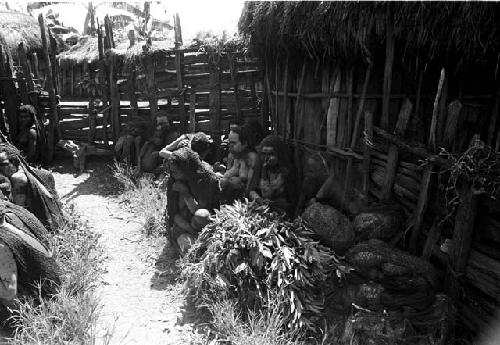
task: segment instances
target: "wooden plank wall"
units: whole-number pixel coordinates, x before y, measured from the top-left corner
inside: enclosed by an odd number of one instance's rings
[[[120,106],[120,120],[122,125],[131,117],[136,103],[143,104],[136,112],[142,118],[147,119],[151,114],[150,104],[154,102],[159,111],[165,113],[184,130],[202,130],[213,134],[227,131],[232,123],[241,123],[250,118],[261,119],[259,100],[263,93],[256,91],[263,74],[256,59],[247,58],[242,54],[229,54],[223,53],[218,57],[219,68],[214,71],[210,66],[211,53],[176,50],[156,52],[136,65],[134,71],[124,67],[117,72],[117,83],[120,102],[132,104],[128,107]],[[67,132],[67,129],[77,130],[80,123],[84,134],[87,123],[83,120],[76,122],[70,117],[86,111],[70,107],[62,108],[63,118],[62,122],[63,138],[76,140],[86,136],[75,132]],[[73,87],[73,91],[69,91],[71,84],[68,80],[68,68],[79,70],[78,65],[61,64],[62,77],[59,78],[64,100],[87,101],[90,95]],[[211,108],[211,76],[217,72],[218,84],[219,104]],[[214,117],[216,113],[220,113],[220,125],[215,128],[209,123]],[[123,62],[114,63],[118,66],[124,66]],[[194,107],[190,103],[193,99],[195,103]],[[188,116],[192,112],[194,108],[194,116]],[[153,74],[145,72],[153,70]],[[193,118],[195,123],[191,124]]]
[[[484,206],[484,200],[478,200],[478,212],[481,216],[472,235],[459,221],[444,232],[432,224],[446,216],[447,211],[437,195],[439,173],[449,167],[449,162],[437,155],[442,146],[450,152],[463,152],[474,135],[479,135],[483,140],[495,145],[500,139],[497,121],[500,95],[493,89],[490,95],[448,91],[457,79],[450,80],[443,69],[418,74],[408,83],[408,76],[392,59],[372,65],[345,66],[308,60],[291,65],[288,58],[279,57],[283,63],[266,62],[264,78],[272,129],[294,148],[293,157],[299,176],[307,157],[320,153],[327,161],[336,181],[329,192],[342,196],[340,207],[349,212],[349,200],[356,197],[364,184],[370,197],[380,200],[391,198],[403,206],[408,216],[407,233],[393,239],[393,243],[433,261],[445,272],[448,266],[448,258],[439,248],[446,238],[464,244],[471,235],[474,240],[471,246],[463,246],[461,251],[451,255],[470,258],[456,268],[465,278],[457,278],[461,287],[470,293],[469,297],[456,292],[459,308],[459,320],[474,329],[485,324],[490,312],[500,305],[500,249],[500,213],[500,203],[489,201],[489,207]],[[469,226],[474,226],[475,214],[470,212],[459,217],[466,218]]]

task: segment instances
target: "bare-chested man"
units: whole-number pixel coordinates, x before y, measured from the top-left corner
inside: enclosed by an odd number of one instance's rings
[[[36,110],[32,105],[21,105],[18,110],[18,120],[19,126],[17,135],[14,139],[14,143],[19,150],[25,155],[28,162],[32,163],[38,161],[39,157],[39,149],[38,141],[40,133],[38,133],[35,123]]]

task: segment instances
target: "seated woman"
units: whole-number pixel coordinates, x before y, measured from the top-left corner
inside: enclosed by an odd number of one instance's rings
[[[21,105],[18,110],[18,132],[14,139],[14,144],[25,156],[28,162],[31,163],[39,162],[43,158],[41,153],[45,151],[43,147],[45,135],[43,128],[37,119],[35,108],[31,105]]]
[[[199,155],[188,147],[184,147],[172,152],[168,159],[168,164],[170,172],[170,177],[175,181],[171,188],[173,192],[177,193],[177,201],[173,203],[169,203],[167,211],[169,220],[172,226],[169,234],[172,244],[177,244],[182,254],[185,254],[201,229],[209,222],[210,212],[220,205],[221,190],[218,178],[209,165],[201,160]]]
[[[54,179],[50,172],[45,170],[32,168],[25,162],[17,148],[8,143],[0,143],[0,174],[9,179],[12,187],[11,197],[13,203],[23,207],[31,212],[46,226],[55,230],[63,216],[62,208],[55,190]]]
[[[134,164],[137,160],[137,155],[139,154],[144,135],[144,129],[139,126],[133,126],[131,123],[126,124],[123,131],[117,141],[114,147],[115,154],[118,161],[122,161],[130,165]]]
[[[296,202],[296,187],[294,170],[290,162],[287,147],[279,137],[271,135],[263,139],[260,145],[260,152],[259,154],[261,163],[260,176],[254,176],[255,183],[252,184],[252,189],[249,194],[251,200],[260,200],[265,199],[270,203],[271,207],[281,210],[292,216]]]

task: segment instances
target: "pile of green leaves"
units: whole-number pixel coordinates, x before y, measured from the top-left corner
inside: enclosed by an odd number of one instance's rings
[[[309,329],[314,331],[321,313],[324,302],[320,284],[327,279],[330,273],[340,274],[342,267],[333,252],[314,239],[314,233],[304,224],[300,218],[292,222],[287,221],[283,215],[271,211],[267,205],[237,201],[232,205],[225,205],[217,212],[212,222],[206,226],[184,260],[183,275],[187,280],[188,290],[193,301],[198,307],[225,299],[237,299],[241,314],[269,307],[270,296],[277,296],[280,300],[280,313],[285,319],[285,325],[291,329]]]

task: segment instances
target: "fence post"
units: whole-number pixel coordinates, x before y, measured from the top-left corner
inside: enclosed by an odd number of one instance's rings
[[[210,84],[209,101],[209,105],[211,125],[211,133],[214,143],[217,148],[216,156],[218,160],[220,157],[220,148],[221,121],[221,117],[220,100],[221,96],[220,73],[220,69],[217,62],[213,61],[215,57],[211,56],[210,59]]]
[[[176,50],[175,55],[176,75],[177,79],[177,83],[179,95],[178,97],[181,128],[181,130],[184,134],[187,130],[187,116],[185,106],[184,80],[184,73],[183,66],[184,52],[181,50]]]
[[[49,54],[44,19],[41,13],[38,18],[41,34],[43,51],[44,58],[47,64],[47,87],[49,95],[50,103],[49,123],[48,128],[48,150],[47,157],[48,163],[52,162],[53,158],[54,149],[55,143],[55,132],[58,125],[58,117],[56,95],[54,86],[53,81],[53,71],[51,61]]]
[[[7,120],[9,124],[9,133],[3,133],[9,136],[11,140],[17,136],[18,127],[17,120],[17,92],[15,86],[11,69],[8,55],[4,56],[3,46],[0,44],[0,77],[4,77],[0,81],[0,89],[4,97],[4,105],[5,113],[7,116]]]

